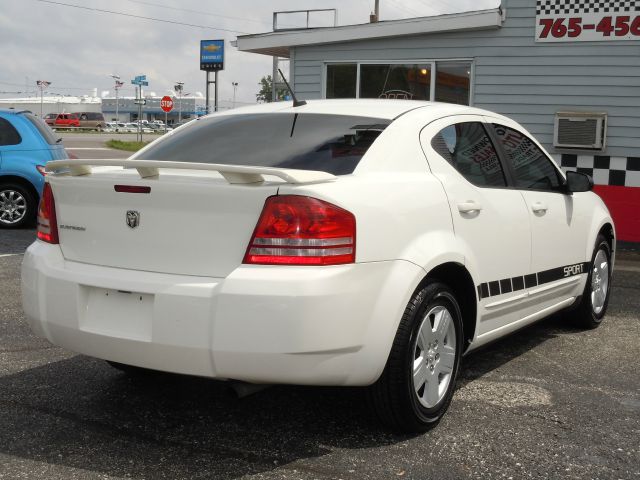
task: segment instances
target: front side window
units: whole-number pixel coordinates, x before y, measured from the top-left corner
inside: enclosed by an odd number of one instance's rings
[[[505,126],[493,124],[493,127],[512,165],[515,175],[516,187],[520,189],[545,190],[553,190],[559,188],[562,182],[556,169],[551,161],[537,145],[523,133]]]
[[[431,68],[431,64],[361,64],[360,69],[360,98],[375,98],[421,100],[430,100]]]
[[[13,125],[9,121],[5,119],[0,117],[0,146],[4,146],[15,145],[20,144],[22,140],[20,135]]]
[[[271,113],[267,114],[243,114],[214,116],[195,121],[188,127],[162,139],[134,158],[143,159],[274,167],[323,171],[336,175],[351,174],[375,140],[391,121],[387,119],[353,116],[323,114]]]
[[[433,149],[452,165],[469,182],[480,187],[503,187],[507,185],[503,169],[496,151],[482,124],[478,122],[463,122],[446,127],[433,137],[431,144]]]

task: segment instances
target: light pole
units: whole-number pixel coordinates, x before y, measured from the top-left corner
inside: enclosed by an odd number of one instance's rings
[[[51,84],[51,82],[43,80],[37,80],[36,82],[38,87],[39,87],[41,95],[40,110],[40,118],[43,118],[43,93],[46,88]]]
[[[238,82],[232,82],[233,90],[233,101],[232,108],[235,108],[236,98],[236,91],[238,86]]]
[[[178,123],[182,122],[181,121],[181,101],[184,83],[185,82],[176,82],[174,86],[174,90],[178,93],[179,103],[179,116]]]
[[[114,89],[115,89],[116,111],[116,122],[120,121],[119,120],[119,113],[118,109],[119,105],[119,100],[118,96],[119,90],[124,84],[125,83],[120,81],[120,76],[115,74],[111,74],[110,76],[114,79],[115,83]]]

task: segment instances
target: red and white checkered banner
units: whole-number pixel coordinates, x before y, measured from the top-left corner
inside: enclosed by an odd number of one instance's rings
[[[536,42],[556,42],[640,40],[640,0],[537,0],[536,11]]]

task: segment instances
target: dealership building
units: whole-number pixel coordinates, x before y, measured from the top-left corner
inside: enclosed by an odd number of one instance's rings
[[[173,96],[174,104],[172,111],[166,114],[161,108],[160,104],[162,97],[158,96],[145,96],[141,110],[142,114],[141,119],[149,121],[160,120],[164,122],[165,118],[170,125],[181,120],[187,120],[205,114],[205,106],[203,98],[190,96],[181,98]],[[138,121],[139,111],[139,106],[135,97],[106,97],[102,99],[102,111],[107,121],[133,122]],[[116,116],[116,101],[118,107]]]
[[[290,60],[290,84],[301,99],[340,98],[398,98],[466,104],[504,114],[519,122],[535,136],[565,170],[576,170],[591,175],[595,184],[594,189],[606,202],[616,222],[618,237],[622,241],[640,242],[640,0],[503,0],[501,7],[489,10],[333,27],[276,30],[272,32],[238,37],[236,45],[241,50]]]

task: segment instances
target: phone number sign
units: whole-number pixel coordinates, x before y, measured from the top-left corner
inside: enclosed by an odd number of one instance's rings
[[[640,0],[537,0],[536,13],[536,42],[610,41],[621,40],[640,40]]]

